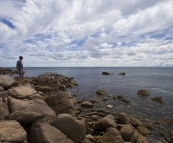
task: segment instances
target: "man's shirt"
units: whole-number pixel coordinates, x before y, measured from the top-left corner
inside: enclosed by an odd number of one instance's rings
[[[17,61],[18,70],[23,70],[23,65],[22,61],[18,60],[20,61]]]

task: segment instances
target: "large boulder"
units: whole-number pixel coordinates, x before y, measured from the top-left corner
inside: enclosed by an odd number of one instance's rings
[[[98,95],[106,95],[108,93],[104,90],[100,89],[95,93]]]
[[[4,120],[2,121],[0,121],[0,142],[9,142],[16,143],[24,141],[26,138],[27,133],[26,132],[23,128],[17,121],[12,120],[8,121]]]
[[[125,143],[123,139],[122,138],[121,134],[119,132],[116,128],[112,128],[112,127],[106,130],[108,131],[101,137],[97,140],[97,143]]]
[[[127,115],[126,113],[120,113],[118,114],[119,118],[119,121],[124,124],[130,124],[136,127],[137,126],[143,126],[142,122],[135,118]]]
[[[80,121],[73,117],[67,114],[59,114],[61,115],[57,116],[56,120],[55,120],[50,124],[53,126],[57,128],[58,129],[67,136],[67,138],[71,139],[72,141],[76,143],[80,143],[84,138],[86,134],[86,131],[84,122]]]
[[[24,85],[26,86],[14,87],[10,88],[8,91],[8,95],[14,97],[14,98],[27,99],[42,99],[42,96],[39,94],[37,92],[31,85]]]
[[[137,94],[140,95],[145,96],[149,96],[150,94],[150,92],[145,89],[141,89],[137,91]]]
[[[5,116],[5,119],[10,120],[15,120],[22,124],[30,124],[37,120],[42,118],[46,116],[36,112],[20,111],[16,111],[16,112],[9,114]]]
[[[0,86],[1,86],[6,89],[10,88],[14,83],[16,81],[14,79],[8,76],[2,75],[0,75]]]
[[[0,120],[4,120],[4,117],[9,114],[8,107],[6,104],[1,101],[0,102]]]
[[[129,141],[135,129],[131,124],[122,124],[122,126],[120,130],[120,132],[124,140],[125,141]]]
[[[73,143],[73,141],[72,141],[65,136],[61,131],[56,128],[52,126],[47,123],[44,123],[37,121],[34,123],[33,124],[31,130],[31,142],[34,143]]]
[[[41,113],[40,114],[42,115],[55,117],[56,116],[55,113],[43,100],[39,99],[31,100],[27,99],[21,100],[23,99],[17,99],[10,96],[8,96],[9,112],[12,113],[16,112],[17,111],[33,112]]]
[[[45,102],[55,111],[56,115],[62,114],[65,113],[69,114],[73,116],[75,116],[75,112],[74,108],[75,110],[74,103],[74,98],[72,94],[68,92],[60,92],[56,95],[58,96],[50,96],[45,99]]]
[[[94,126],[95,129],[98,130],[104,130],[110,127],[112,127],[116,128],[117,126],[117,124],[116,124],[113,116],[111,115],[107,115],[107,116],[101,119],[100,121],[96,122],[96,124]]]

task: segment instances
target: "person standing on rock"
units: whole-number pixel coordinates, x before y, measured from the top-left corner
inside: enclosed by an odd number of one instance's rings
[[[23,58],[21,55],[19,58],[19,62],[18,60],[16,66],[17,73],[19,73],[19,78],[18,85],[21,86],[23,82],[24,73],[23,68],[23,63],[22,62]]]

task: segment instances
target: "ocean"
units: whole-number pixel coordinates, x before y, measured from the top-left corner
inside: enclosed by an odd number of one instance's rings
[[[131,114],[142,114],[146,116],[150,117],[156,120],[160,118],[167,118],[173,121],[173,67],[26,67],[25,69],[26,73],[25,76],[30,77],[34,77],[46,72],[50,72],[60,74],[64,76],[72,77],[80,85],[66,90],[74,94],[78,100],[86,100],[88,101],[92,99],[100,100],[100,102],[94,105],[94,108],[102,109],[106,109],[106,105],[109,104],[115,106],[111,110],[117,112],[125,111]],[[130,100],[130,103],[125,103],[121,101],[117,100],[113,100],[112,97],[100,96],[96,95],[96,91],[99,89],[103,89],[107,91],[107,95],[124,95],[126,99]],[[150,96],[145,97],[137,95],[137,89],[146,89],[150,92]],[[163,104],[156,103],[150,99],[157,96],[162,97]],[[110,75],[102,75],[103,70],[112,74]],[[125,76],[119,74],[119,72],[126,72]],[[102,97],[106,97],[108,100],[106,101],[102,101]]]

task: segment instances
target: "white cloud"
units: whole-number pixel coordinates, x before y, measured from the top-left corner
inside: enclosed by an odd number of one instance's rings
[[[21,0],[17,1],[7,0],[1,0],[0,5],[0,54],[5,56],[1,56],[0,60],[6,60],[10,66],[13,66],[13,61],[9,58],[14,58],[15,56],[17,60],[19,55],[23,55],[29,66],[34,61],[39,61],[36,66],[50,66],[48,65],[62,66],[62,63],[57,61],[63,61],[65,67],[66,66],[71,65],[66,61],[70,60],[74,66],[127,66],[173,66],[172,60],[173,54],[173,49],[172,45],[173,41],[173,20],[172,16],[173,10],[173,0],[153,0],[149,1],[139,0],[131,0],[127,1],[123,0],[122,2],[109,0],[105,1],[101,0],[96,1],[92,0],[82,1],[76,0],[67,0],[63,1],[53,0],[44,0],[40,1],[32,0]],[[0,66],[4,66],[3,63],[1,62]],[[11,23],[15,28],[11,28]]]

